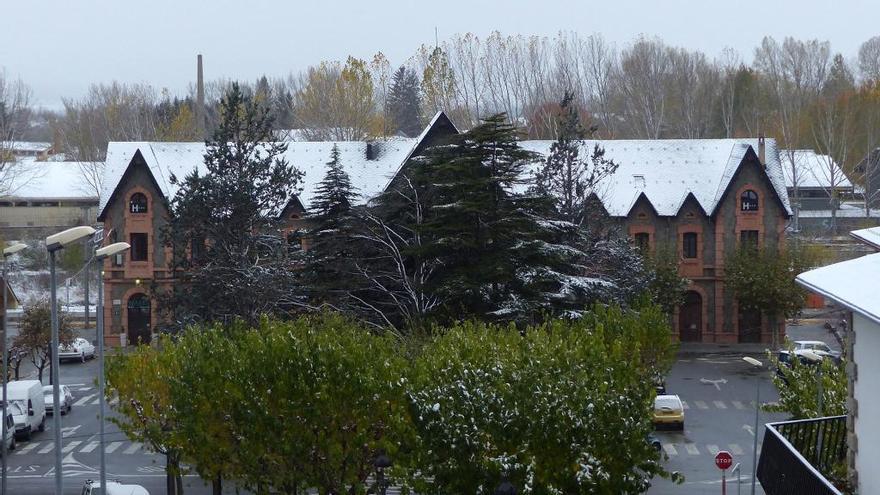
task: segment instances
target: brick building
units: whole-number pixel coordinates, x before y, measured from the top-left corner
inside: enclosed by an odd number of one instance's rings
[[[738,310],[734,296],[725,290],[723,278],[724,259],[732,253],[740,242],[780,246],[791,213],[776,145],[773,140],[725,139],[707,140],[602,141],[607,156],[620,165],[616,173],[602,183],[598,196],[609,216],[619,222],[622,232],[647,250],[672,249],[680,256],[680,273],[691,280],[685,303],[673,316],[677,335],[683,341],[724,342],[770,342],[772,325],[783,324]],[[110,143],[98,217],[112,241],[127,241],[133,246],[130,253],[105,262],[105,316],[108,344],[119,344],[119,334],[126,334],[128,342],[148,339],[156,320],[156,310],[150,295],[151,286],[168,282],[168,251],[159,239],[167,211],[164,203],[176,193],[167,178],[202,167],[204,143]],[[372,142],[338,142],[342,163],[365,200],[384,190],[414,156],[458,131],[444,114],[439,112],[418,138]],[[316,184],[322,179],[333,142],[291,142],[285,157],[305,174],[302,190],[282,213],[291,231],[299,227]],[[521,146],[541,154],[548,154],[551,141],[523,141]],[[593,142],[585,142],[586,151],[592,150]]]

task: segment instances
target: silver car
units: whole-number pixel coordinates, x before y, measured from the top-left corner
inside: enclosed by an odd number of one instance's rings
[[[80,337],[76,337],[68,344],[63,344],[59,345],[58,354],[59,360],[65,360],[76,359],[85,363],[86,359],[95,358],[96,347],[86,339]]]
[[[71,411],[73,401],[73,397],[69,387],[66,385],[60,385],[60,399],[61,405],[59,409],[63,416]],[[46,412],[48,414],[54,414],[54,405],[53,386],[48,385],[43,387],[44,400]]]

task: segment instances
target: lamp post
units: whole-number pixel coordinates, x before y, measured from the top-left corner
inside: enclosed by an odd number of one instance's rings
[[[104,369],[105,363],[104,340],[103,283],[103,264],[105,259],[130,249],[130,244],[123,242],[118,242],[96,250],[94,258],[100,275],[98,283],[98,300],[96,308],[96,319],[99,361],[99,400],[100,404],[99,413],[100,484],[101,490],[106,490],[105,435],[105,409],[106,405],[105,392],[105,376]]]
[[[751,486],[751,495],[755,495],[756,483],[757,453],[757,443],[759,431],[758,432],[760,404],[759,394],[760,390],[760,377],[756,382],[755,420],[753,447],[753,462]],[[757,368],[762,368],[763,366],[762,361],[747,356],[742,358],[744,361]]]
[[[55,259],[56,253],[68,245],[93,234],[95,230],[88,226],[77,226],[52,235],[46,238],[46,248],[49,254],[51,311],[51,375],[53,390],[53,401],[56,411],[53,415],[53,423],[55,450],[55,467],[56,495],[63,495],[62,448],[62,442],[60,414],[57,410],[60,403],[59,362],[58,352],[59,344],[59,330],[57,308],[57,284],[55,274]]]
[[[7,274],[7,263],[9,257],[27,247],[24,243],[16,243],[7,247],[3,250],[2,281],[3,302],[2,353],[2,382],[3,386],[2,395],[2,437],[2,465],[2,482],[0,482],[0,494],[7,494],[7,459],[6,438],[8,425],[7,422],[7,395],[8,361],[8,337],[7,326],[8,322],[7,313],[8,309],[7,298],[7,289],[8,285]]]

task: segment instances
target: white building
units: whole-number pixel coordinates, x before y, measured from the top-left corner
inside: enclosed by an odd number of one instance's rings
[[[849,451],[847,458],[850,473],[857,486],[856,493],[869,494],[880,493],[880,471],[873,465],[880,456],[880,382],[876,381],[880,374],[880,360],[876,357],[880,349],[880,297],[876,291],[880,285],[880,252],[802,273],[795,280],[804,287],[837,303],[850,311],[850,331],[847,337],[847,345],[849,388],[847,428],[847,440]],[[880,250],[880,227],[851,232],[854,237]]]

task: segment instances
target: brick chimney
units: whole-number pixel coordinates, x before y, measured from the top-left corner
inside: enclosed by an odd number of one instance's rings
[[[761,164],[766,167],[766,151],[765,138],[763,135],[759,135],[758,140],[758,157]]]

